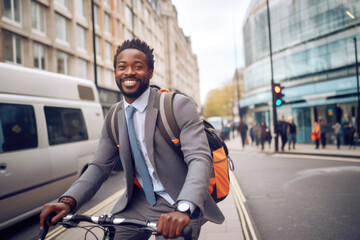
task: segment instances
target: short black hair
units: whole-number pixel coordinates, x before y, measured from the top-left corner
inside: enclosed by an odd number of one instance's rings
[[[149,69],[154,69],[154,59],[153,50],[155,49],[151,49],[147,43],[138,39],[133,39],[131,40],[125,40],[122,44],[118,46],[117,50],[114,56],[114,71],[116,68],[116,61],[118,56],[123,50],[128,49],[130,48],[139,50],[143,52],[146,56],[147,62]]]

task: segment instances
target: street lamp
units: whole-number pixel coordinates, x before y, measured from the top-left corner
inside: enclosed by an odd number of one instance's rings
[[[358,100],[357,109],[357,122],[356,120],[357,126],[356,125],[357,129],[358,136],[360,136],[360,115],[359,117],[360,111],[360,99],[359,82],[359,77],[358,64],[357,47],[357,39],[355,36],[353,39],[354,43],[355,55],[355,65],[356,73],[357,91],[357,96]],[[348,9],[345,13],[352,19],[354,20],[356,18]]]
[[[271,76],[271,89],[274,89],[273,88],[274,84],[273,71],[273,67],[272,50],[271,31],[270,17],[269,2],[268,0],[266,2],[267,6],[267,10],[268,26],[269,44],[270,56]],[[275,140],[275,150],[277,153],[278,149],[278,129],[277,116],[277,112],[275,98],[275,92],[272,90],[271,90],[272,94],[272,99],[273,119],[274,124]]]
[[[356,73],[357,91],[357,96],[358,100],[357,109],[357,131],[359,137],[360,135],[360,118],[359,114],[360,110],[360,100],[359,83],[359,77],[358,64],[357,47],[357,39],[355,36],[353,40],[354,40],[355,54],[355,63]]]
[[[95,23],[94,0],[91,0],[91,8],[92,26],[92,34],[93,50],[94,72],[94,82],[96,87],[98,87],[97,72],[97,65],[96,56],[97,58],[96,49],[96,42],[95,27]]]

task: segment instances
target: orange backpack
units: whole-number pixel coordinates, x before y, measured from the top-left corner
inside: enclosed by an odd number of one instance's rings
[[[227,147],[223,140],[218,136],[213,126],[205,120],[203,120],[204,129],[207,137],[211,152],[213,163],[213,168],[211,177],[209,181],[208,191],[216,203],[222,201],[229,194],[230,186],[229,169],[233,171],[234,167],[232,160],[229,155]],[[155,106],[159,111],[159,115],[157,121],[157,125],[159,128],[162,135],[166,141],[174,150],[179,156],[183,157],[183,154],[181,150],[181,143],[179,139],[180,134],[180,130],[175,119],[172,106],[172,101],[175,93],[162,89],[157,92]]]

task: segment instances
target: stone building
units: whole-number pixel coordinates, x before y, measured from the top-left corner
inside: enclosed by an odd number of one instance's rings
[[[98,88],[101,100],[105,113],[113,103],[121,99],[121,95],[114,81],[113,70],[113,57],[118,45],[127,39],[138,38],[145,41],[154,49],[155,61],[155,69],[152,83],[191,96],[200,109],[199,71],[196,57],[192,52],[190,38],[184,35],[177,22],[177,12],[170,0],[77,0],[0,0],[0,61],[48,71],[80,77],[94,81]],[[92,3],[93,2],[95,34],[93,38]]]

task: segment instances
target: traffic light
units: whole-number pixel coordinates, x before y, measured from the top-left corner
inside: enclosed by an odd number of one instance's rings
[[[282,92],[283,88],[280,84],[276,83],[274,83],[273,86],[273,91],[274,101],[276,106],[281,106],[284,102],[284,100],[282,99],[284,95]]]

